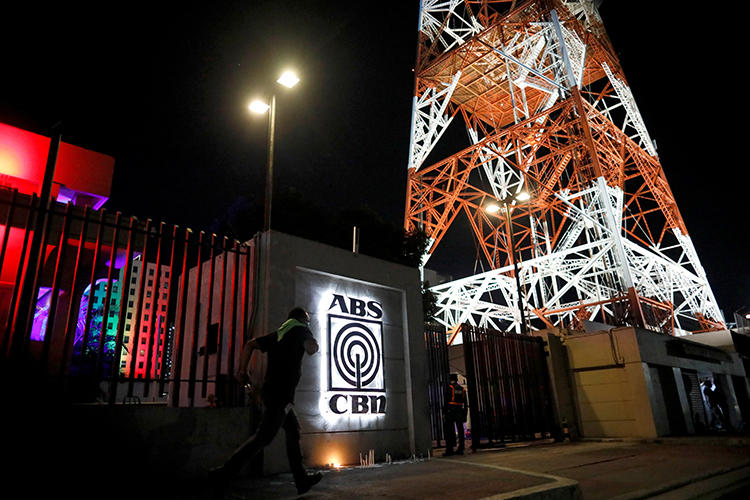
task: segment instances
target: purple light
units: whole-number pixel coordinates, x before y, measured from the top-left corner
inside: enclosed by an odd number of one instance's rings
[[[127,252],[123,249],[118,249],[117,254],[115,258],[115,269],[119,270],[126,264],[127,256]],[[141,254],[137,251],[133,256],[133,260],[136,260]],[[107,260],[105,265],[108,267],[110,266],[111,260]]]
[[[77,206],[90,206],[93,210],[97,210],[103,206],[108,201],[108,197],[96,194],[79,191],[64,186],[60,186],[56,201],[63,203],[71,202]]]
[[[43,341],[45,336],[47,325],[52,294],[52,289],[48,287],[40,287],[38,293],[36,304],[30,339],[33,341]],[[58,291],[58,298],[61,293],[62,292]]]

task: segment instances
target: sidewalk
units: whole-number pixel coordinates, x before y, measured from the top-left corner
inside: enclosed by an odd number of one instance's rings
[[[445,498],[456,500],[489,498],[580,499],[591,500],[617,498],[624,499],[649,498],[733,498],[732,493],[741,498],[750,498],[750,436],[706,437],[672,438],[651,441],[625,440],[582,441],[571,443],[552,443],[540,442],[492,450],[481,450],[477,453],[456,457],[409,461],[371,467],[355,467],[324,471],[323,481],[306,495],[305,499],[360,498],[389,498],[398,499]],[[290,474],[283,474],[259,479],[239,479],[226,490],[224,498],[231,500],[252,499],[285,499],[298,498]],[[210,498],[207,491],[193,489],[180,498]]]

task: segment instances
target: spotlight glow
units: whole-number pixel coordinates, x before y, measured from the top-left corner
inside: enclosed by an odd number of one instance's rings
[[[492,214],[497,213],[501,210],[501,208],[498,204],[492,203],[488,205],[487,205],[485,209],[488,213]]]
[[[255,113],[259,114],[263,114],[267,112],[270,106],[264,102],[260,100],[253,100],[249,106],[249,110]]]
[[[290,71],[285,71],[280,77],[277,82],[289,88],[294,87],[300,80],[294,72]]]
[[[523,191],[519,193],[515,197],[517,201],[525,201],[529,200],[531,196],[530,195],[528,192]]]

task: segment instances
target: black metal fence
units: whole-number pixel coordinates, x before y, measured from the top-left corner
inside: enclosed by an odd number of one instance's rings
[[[552,409],[544,346],[544,342],[541,338],[491,330],[463,324],[462,329],[471,425],[472,448],[497,446],[506,441],[524,441],[550,437],[552,430]]]
[[[198,406],[243,404],[243,392],[232,379],[253,307],[257,245],[164,223],[127,217],[121,214],[53,202],[48,209],[41,209],[39,198],[0,188],[0,356],[4,362],[33,369],[54,381],[71,401],[116,403],[146,401],[179,406]]]
[[[446,332],[444,327],[438,324],[425,324],[425,345],[428,356],[429,378],[427,387],[431,430],[432,439],[434,446],[438,447],[442,446],[441,442],[445,439],[443,422],[444,388],[449,384],[449,357]]]

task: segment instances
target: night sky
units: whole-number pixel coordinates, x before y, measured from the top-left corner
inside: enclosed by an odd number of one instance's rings
[[[418,0],[389,2],[241,1],[161,4],[132,2],[104,8],[101,2],[51,7],[34,4],[3,12],[0,121],[45,135],[56,121],[63,121],[63,140],[113,156],[117,160],[109,209],[202,229],[213,227],[237,202],[262,200],[266,141],[266,120],[246,112],[250,98],[272,88],[278,90],[275,181],[279,189],[293,188],[328,208],[369,207],[391,223],[402,224],[415,55]],[[741,45],[715,12],[695,9],[669,10],[660,2],[607,0],[600,10],[651,136],[657,143],[661,162],[720,305],[730,320],[733,310],[750,303],[748,166],[741,149],[745,143],[746,79],[736,73]],[[456,236],[435,254],[431,267],[456,274],[473,267],[474,247],[468,233]],[[276,75],[289,66],[297,70],[303,82],[289,92],[273,86]],[[450,267],[457,259],[465,266]]]

